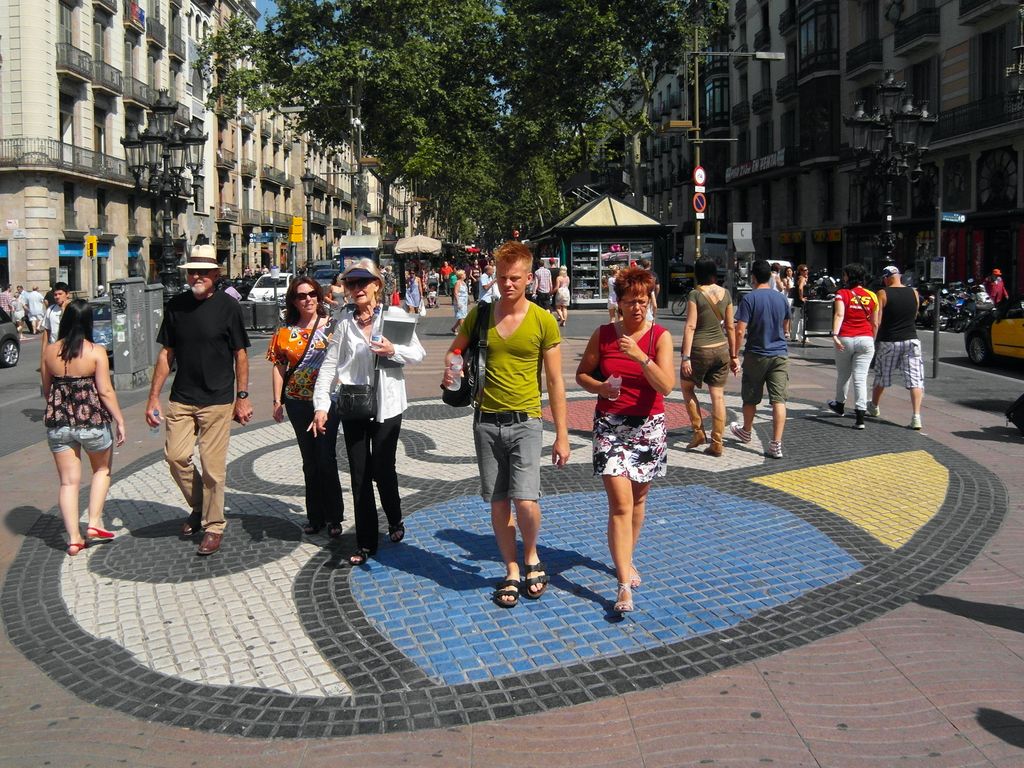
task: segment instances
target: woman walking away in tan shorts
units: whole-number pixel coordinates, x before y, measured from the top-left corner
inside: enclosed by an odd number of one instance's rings
[[[733,305],[728,292],[716,284],[717,266],[713,260],[701,259],[695,263],[695,278],[698,286],[690,292],[689,297],[681,353],[680,379],[682,392],[693,430],[693,437],[686,449],[696,448],[708,442],[695,389],[707,382],[712,406],[712,426],[711,439],[704,453],[716,457],[722,455],[726,411],[724,391],[729,371],[735,375],[739,369],[733,329]]]

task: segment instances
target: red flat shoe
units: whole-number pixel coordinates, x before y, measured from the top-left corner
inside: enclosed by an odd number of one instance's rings
[[[74,543],[69,544],[66,551],[68,556],[75,556],[87,547],[87,541],[80,544]]]
[[[102,528],[89,526],[87,529],[87,539],[95,539],[106,540],[114,538],[115,534]]]

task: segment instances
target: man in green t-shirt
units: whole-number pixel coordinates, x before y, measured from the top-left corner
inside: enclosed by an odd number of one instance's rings
[[[550,579],[536,549],[540,525],[540,468],[543,433],[542,425],[540,379],[543,368],[555,432],[552,461],[559,468],[569,460],[566,399],[561,367],[560,333],[554,317],[525,298],[532,265],[532,253],[519,241],[509,241],[495,251],[500,298],[492,303],[488,323],[485,381],[474,413],[474,440],[481,483],[481,496],[491,504],[492,525],[506,569],[506,578],[499,583],[491,598],[498,605],[509,609],[517,604],[520,593],[531,599],[540,598]],[[444,386],[452,382],[449,362],[455,349],[465,351],[475,331],[479,305],[469,312],[445,358]],[[522,581],[516,555],[516,525],[523,538],[525,577]]]

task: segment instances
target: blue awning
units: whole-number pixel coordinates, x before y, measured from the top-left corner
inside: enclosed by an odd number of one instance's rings
[[[58,254],[60,258],[82,258],[84,255],[84,242],[64,241],[59,241],[58,246]]]
[[[111,243],[99,242],[97,245],[97,258],[109,258],[111,254],[112,245]]]
[[[128,258],[137,258],[141,257],[141,245],[133,245],[129,244],[128,249]]]
[[[9,246],[7,241],[0,241],[0,259],[5,259],[9,257]]]

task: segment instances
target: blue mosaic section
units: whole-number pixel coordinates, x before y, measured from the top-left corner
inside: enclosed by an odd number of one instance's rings
[[[454,499],[441,506],[422,509],[409,519],[405,543],[380,548],[377,559],[353,571],[351,589],[367,618],[430,677],[446,684],[473,682],[652,648],[735,625],[764,609],[786,603],[811,590],[844,579],[862,566],[814,527],[782,509],[698,485],[651,490],[636,563],[644,582],[634,595],[637,610],[622,622],[609,616],[616,586],[606,542],[607,503],[604,493],[574,493],[543,498],[542,558],[553,581],[541,601],[522,600],[511,611],[496,607],[489,595],[503,574],[490,525],[489,509],[477,496]]]

